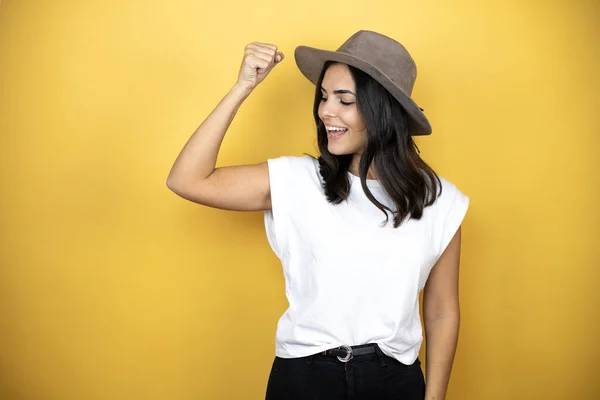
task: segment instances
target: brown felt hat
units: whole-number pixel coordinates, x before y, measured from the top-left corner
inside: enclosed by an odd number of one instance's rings
[[[430,135],[432,130],[429,122],[421,109],[410,97],[417,76],[416,64],[404,46],[389,37],[373,31],[362,30],[352,35],[337,51],[330,51],[304,46],[298,46],[295,50],[295,57],[296,63],[303,75],[316,85],[323,67],[326,61],[332,61],[346,64],[357,68],[368,74],[377,81],[394,96],[406,111],[410,119],[411,135]]]

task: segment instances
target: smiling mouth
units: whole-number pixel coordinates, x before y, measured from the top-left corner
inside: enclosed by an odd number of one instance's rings
[[[327,135],[328,138],[331,139],[337,139],[345,135],[347,131],[347,129],[345,130],[338,131],[334,130],[328,130]]]
[[[348,130],[348,128],[344,127],[330,126],[326,126],[327,134],[328,132],[328,137],[335,138],[337,138],[343,136]]]

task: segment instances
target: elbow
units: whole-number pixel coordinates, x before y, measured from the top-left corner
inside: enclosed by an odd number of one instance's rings
[[[424,320],[432,321],[443,320],[460,320],[460,307],[457,297],[445,297],[437,296],[433,298],[430,296],[425,299],[424,303],[423,316]]]
[[[187,185],[179,179],[176,179],[173,175],[169,175],[166,180],[166,184],[167,188],[176,194],[180,196],[181,196],[185,193]]]
[[[190,199],[190,195],[187,188],[179,183],[173,180],[169,179],[167,179],[166,184],[167,188],[172,192],[178,196],[184,199]]]
[[[169,175],[166,180],[166,185],[169,190],[174,191],[174,185],[173,178]]]
[[[434,311],[424,312],[423,319],[430,322],[439,321],[455,321],[456,323],[460,323],[460,311],[458,307],[453,307]]]
[[[191,191],[196,192],[200,186],[205,186],[204,184],[207,180],[208,177],[201,177],[196,174],[192,174],[181,171],[176,172],[172,169],[166,179],[166,185],[168,189],[180,195],[187,192]]]
[[[166,183],[167,188],[178,196],[187,200],[202,204],[202,200],[205,196],[206,188],[202,183],[202,181],[192,181],[179,179],[175,179],[171,176],[167,178]]]
[[[166,185],[168,189],[174,192],[177,192],[176,188],[176,184],[172,176],[170,175],[169,175],[166,180]]]

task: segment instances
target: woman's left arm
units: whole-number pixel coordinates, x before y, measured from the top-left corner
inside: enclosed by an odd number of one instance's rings
[[[454,236],[431,271],[424,289],[423,311],[426,339],[426,389],[425,400],[444,400],[445,398],[457,344],[460,319],[458,288],[458,283],[461,237],[461,228],[459,227]]]

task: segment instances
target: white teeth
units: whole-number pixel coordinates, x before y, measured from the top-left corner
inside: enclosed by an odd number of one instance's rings
[[[327,127],[327,130],[332,131],[345,131],[348,129],[344,128],[332,127]]]

